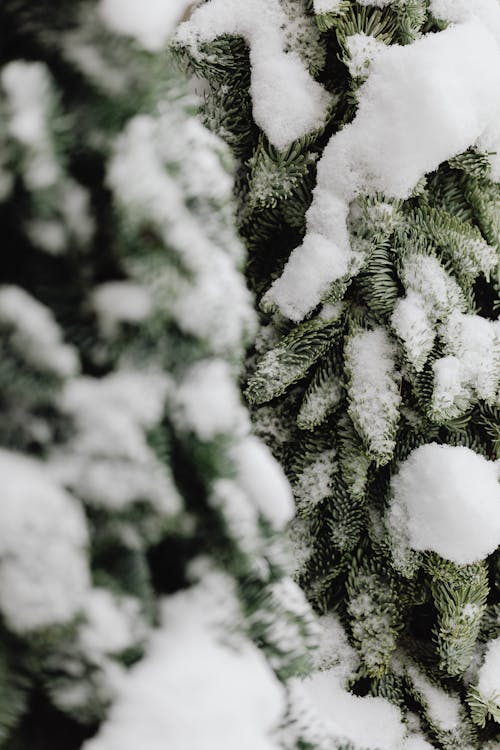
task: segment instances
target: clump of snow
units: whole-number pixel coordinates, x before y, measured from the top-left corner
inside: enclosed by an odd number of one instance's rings
[[[337,11],[343,0],[314,0],[314,10],[316,14],[333,13]]]
[[[213,242],[209,237],[211,211],[206,215],[193,213],[186,205],[191,194],[199,199],[200,181],[206,197],[218,201],[226,194],[229,202],[228,175],[210,159],[210,169],[201,169],[197,163],[192,172],[199,177],[186,177],[182,188],[178,177],[173,178],[166,167],[171,164],[178,175],[186,150],[174,147],[172,132],[187,130],[185,122],[172,121],[167,112],[158,118],[139,116],[132,118],[116,142],[107,178],[116,200],[132,222],[140,226],[144,223],[155,226],[167,246],[177,254],[184,273],[163,263],[141,262],[140,258],[128,259],[127,267],[133,277],[148,287],[156,309],[166,311],[184,332],[206,340],[214,352],[234,351],[256,323],[250,294],[236,265],[241,259],[242,247],[234,235],[224,244],[224,227],[220,224],[213,228]],[[190,160],[206,164],[209,142],[188,128],[193,141],[190,145],[194,154]],[[212,183],[207,179],[212,169]],[[219,294],[222,287],[225,295]]]
[[[91,209],[89,192],[78,183],[72,179],[66,178],[64,184],[60,197],[60,210],[70,234],[84,247],[89,243],[92,238],[95,228],[94,220],[91,214]]]
[[[84,621],[78,630],[79,644],[85,653],[92,661],[97,662],[106,654],[118,654],[138,643],[145,634],[144,622],[141,614],[139,601],[132,596],[119,596],[104,588],[96,587],[90,590],[83,607]]]
[[[35,460],[6,450],[0,450],[0,481],[2,488],[2,499],[0,505],[0,608],[9,628],[21,633],[64,623],[72,619],[83,606],[90,584],[87,556],[88,535],[86,520],[79,503],[50,478],[42,465]]]
[[[160,374],[122,371],[100,379],[82,377],[70,381],[62,392],[59,402],[60,409],[73,418],[76,433],[64,445],[52,453],[49,464],[52,474],[88,503],[117,510],[124,509],[133,502],[147,500],[163,515],[170,515],[178,511],[182,503],[167,466],[158,460],[147,443],[145,431],[156,426],[162,417],[168,385],[166,378]]]
[[[40,367],[61,377],[69,377],[75,374],[79,368],[79,361],[75,350],[70,346],[63,343],[61,331],[50,310],[35,299],[21,288],[13,285],[0,286],[0,326],[9,329],[9,341],[26,360],[36,367]]]
[[[469,0],[431,0],[429,6],[430,10],[434,16],[440,19],[455,23],[462,23],[474,19],[484,24],[496,38],[500,45],[500,14],[497,0],[474,0],[474,3],[470,3]]]
[[[405,297],[397,299],[391,319],[391,325],[403,343],[408,361],[413,365],[417,372],[421,371],[433,347],[435,336],[434,326],[428,315],[420,295],[410,290]]]
[[[453,312],[465,310],[466,304],[463,292],[453,277],[448,274],[435,256],[418,253],[410,253],[403,261],[400,272],[401,279],[406,289],[405,297],[397,299],[391,319],[392,327],[401,339],[404,345],[407,358],[418,372],[422,369],[434,345],[437,321],[445,321]]]
[[[353,695],[343,688],[338,672],[334,669],[316,673],[302,682],[305,696],[313,705],[331,734],[340,738],[346,738],[360,747],[381,750],[399,750],[404,745],[405,729],[399,709],[384,698],[368,696],[362,697]]]
[[[349,404],[348,412],[361,435],[367,443],[371,453],[380,464],[390,459],[395,446],[394,435],[399,417],[399,408],[401,401],[398,384],[399,378],[394,362],[394,346],[384,329],[380,327],[372,331],[362,331],[351,336],[348,340],[345,351],[346,367],[350,377],[348,388]]]
[[[426,711],[431,721],[442,731],[453,731],[460,727],[461,720],[461,704],[459,699],[455,696],[449,694],[439,687],[435,685],[427,678],[425,674],[414,666],[410,666],[407,671],[410,678],[415,688],[422,697],[426,705]]]
[[[118,281],[101,284],[92,293],[92,305],[97,315],[100,327],[105,336],[114,337],[119,330],[121,322],[137,323],[142,322],[152,313],[152,300],[146,288],[129,281]]]
[[[330,101],[330,96],[323,87],[311,77],[296,51],[285,52],[286,32],[289,20],[278,0],[211,0],[194,11],[190,20],[181,26],[176,37],[178,43],[187,46],[195,56],[198,45],[225,34],[243,37],[250,48],[251,80],[251,91],[254,119],[273,145],[279,149],[285,148],[295,140],[322,126]]]
[[[310,459],[294,480],[293,487],[299,513],[306,515],[314,509],[321,502],[331,496],[332,492],[332,484],[333,478],[332,476],[335,466],[336,449],[327,449]]]
[[[319,646],[314,655],[316,666],[320,669],[330,669],[334,667],[345,682],[354,676],[359,666],[359,657],[353,647],[349,644],[347,635],[337,616],[332,613],[318,617],[318,622],[320,630]]]
[[[492,404],[496,403],[499,396],[500,374],[500,322],[488,320],[476,315],[465,315],[455,311],[441,328],[440,332],[444,345],[445,356],[434,363],[434,388],[431,405],[435,418],[445,417],[449,419],[458,416],[466,410],[474,399],[480,399]]]
[[[330,750],[339,746],[339,740],[348,740],[356,746],[372,750],[400,750],[405,747],[406,732],[399,709],[384,698],[367,696],[363,697],[353,695],[345,687],[346,682],[355,675],[360,660],[349,643],[346,634],[337,616],[330,614],[319,619],[320,633],[320,644],[316,656],[316,663],[322,670],[303,680],[290,680],[292,707],[295,703],[299,708],[298,723],[305,722],[306,737],[312,725],[320,747]]]
[[[267,572],[267,563],[262,560],[261,538],[259,530],[259,519],[257,509],[247,495],[235,481],[228,479],[219,479],[214,482],[209,499],[210,504],[220,512],[230,536],[238,545],[243,552],[248,555],[253,565],[261,572]],[[266,571],[261,570],[262,565],[266,565]]]
[[[32,243],[52,255],[58,255],[64,252],[66,244],[66,234],[64,226],[61,221],[48,219],[32,219],[26,223],[26,232]]]
[[[143,48],[151,52],[159,52],[166,46],[168,39],[175,27],[190,4],[192,0],[147,0],[146,5],[138,0],[100,0],[98,11],[101,18],[108,28],[117,33],[134,37]]]
[[[447,273],[437,258],[432,255],[424,255],[420,253],[411,253],[403,260],[400,273],[403,284],[408,293],[412,292],[417,295],[429,319],[433,321],[446,319],[451,312],[457,309],[463,311],[465,307],[465,299],[462,291],[453,277]]]
[[[377,56],[379,49],[379,43],[373,36],[362,33],[357,33],[348,37],[347,44],[349,55],[348,67],[350,74],[354,77],[364,77],[368,74],[369,68],[373,60]]]
[[[479,671],[477,688],[481,696],[485,702],[496,707],[500,712],[500,638],[496,638],[488,643],[483,663]]]
[[[396,548],[408,546],[413,550],[424,551],[434,551],[442,557],[461,565],[469,564],[483,559],[495,550],[500,543],[500,488],[495,464],[466,447],[430,443],[416,448],[400,466],[399,472],[391,480],[392,498],[387,521]]]
[[[425,174],[437,168],[439,164],[478,142],[491,127],[496,127],[500,114],[498,75],[500,68],[500,49],[495,38],[486,25],[475,17],[437,33],[430,33],[406,46],[378,44],[378,50],[371,44],[372,59],[367,80],[359,89],[359,105],[355,119],[332,137],[318,164],[317,183],[307,217],[307,230],[303,245],[293,251],[281,277],[275,281],[263,299],[266,305],[276,307],[292,320],[299,320],[316,307],[333,282],[344,277],[353,257],[346,224],[350,202],[359,194],[381,192],[389,197],[406,199]],[[309,268],[304,284],[303,272],[312,260],[317,264],[313,271]]]
[[[214,615],[227,622],[232,613],[222,609],[220,599],[210,591],[203,591],[203,583],[169,597],[162,606],[161,627],[152,636],[145,658],[130,670],[123,680],[118,697],[97,736],[84,745],[85,750],[161,750],[168,746],[180,750],[235,750],[278,750],[278,744],[271,737],[285,713],[285,692],[260,652],[253,644],[234,635],[228,643],[222,636],[222,630],[214,622]]]
[[[419,735],[413,735],[407,738],[403,746],[403,750],[435,750],[435,746],[431,745],[422,735],[418,734]]]
[[[248,436],[232,447],[232,455],[236,463],[238,482],[251,499],[255,506],[277,531],[283,529],[288,522],[293,518],[295,510],[292,493],[287,480],[280,466],[273,457],[269,448],[256,438],[252,436]]]
[[[221,435],[229,433],[234,435],[249,431],[249,423],[248,416],[241,402],[233,371],[228,363],[220,359],[198,361],[186,374],[173,395],[177,422],[185,429],[192,430],[202,441],[209,441]]]
[[[452,276],[448,274],[439,261],[435,256],[418,253],[410,253],[403,261],[400,272],[401,281],[408,293],[412,292],[417,295],[429,319],[434,322],[439,319],[444,320],[455,310],[464,311],[466,303],[462,290]]]
[[[48,188],[54,185],[60,177],[60,168],[55,158],[54,149],[48,124],[51,113],[52,90],[48,70],[44,64],[20,61],[14,61],[5,66],[0,74],[0,82],[7,96],[7,104],[10,117],[7,125],[9,134],[27,149],[28,157],[24,166],[24,177],[30,189],[34,190]]]
[[[310,429],[324,421],[340,402],[343,394],[343,388],[340,380],[335,374],[330,374],[319,382],[314,383],[314,387],[307,389],[297,417],[297,425],[302,429]]]

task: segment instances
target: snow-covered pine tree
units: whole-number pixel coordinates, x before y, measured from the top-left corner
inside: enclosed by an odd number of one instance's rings
[[[313,700],[325,710],[327,726],[350,736],[362,746],[399,750],[402,739],[356,734],[359,724],[370,724],[358,696],[384,696],[404,711],[407,722],[427,735],[408,740],[408,748],[498,748],[500,712],[500,492],[498,482],[500,339],[498,309],[500,230],[500,11],[498,0],[371,0],[210,0],[202,2],[178,33],[174,47],[205,85],[204,121],[230,145],[239,160],[237,187],[239,229],[249,250],[248,279],[260,302],[261,322],[246,391],[256,428],[285,468],[293,486],[297,511],[290,533],[297,552],[296,577],[319,613],[334,612],[323,620],[337,635],[325,637],[323,669],[308,686]],[[330,653],[342,641],[339,620],[358,656],[339,676],[355,695],[348,709]],[[347,725],[344,716],[357,711],[358,726]]]
[[[283,683],[308,669],[316,627],[302,591],[285,573],[286,558],[277,534],[294,512],[289,486],[267,447],[250,434],[250,419],[241,403],[237,381],[244,351],[257,327],[252,300],[241,272],[244,250],[234,228],[230,153],[227,146],[192,117],[196,104],[164,50],[169,32],[187,4],[114,0],[70,2],[6,0],[0,10],[3,41],[0,64],[0,219],[4,248],[0,280],[1,382],[0,471],[0,746],[12,750],[92,750],[223,749],[278,750],[271,733],[283,722],[288,703]]]

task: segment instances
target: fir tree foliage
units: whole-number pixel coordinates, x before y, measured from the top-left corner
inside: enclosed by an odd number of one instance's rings
[[[404,566],[397,557],[398,540],[387,521],[394,478],[416,449],[427,444],[467,448],[491,462],[498,458],[499,330],[498,318],[499,210],[498,166],[487,140],[467,143],[426,169],[404,195],[382,189],[370,173],[359,190],[349,194],[344,226],[329,210],[338,196],[322,186],[340,183],[349,165],[340,149],[326,167],[324,154],[339,135],[347,139],[364,105],[372,65],[381,49],[413,51],[462,31],[471,11],[440,0],[397,0],[373,3],[339,0],[281,3],[284,14],[300,7],[311,50],[323,47],[322,64],[308,71],[332,97],[322,121],[280,148],[255,110],[257,91],[250,85],[251,61],[240,52],[248,41],[238,28],[216,30],[222,4],[208,0],[184,27],[175,42],[176,52],[206,84],[205,122],[214,127],[211,112],[218,111],[215,131],[224,136],[240,160],[236,189],[239,228],[249,250],[247,277],[261,301],[261,332],[250,360],[246,394],[258,434],[264,437],[286,469],[294,490],[298,515],[289,532],[297,553],[296,577],[318,612],[336,611],[360,657],[359,669],[349,684],[357,695],[378,695],[417,712],[431,748],[482,748],[499,741],[496,697],[485,697],[475,685],[486,642],[498,637],[499,574],[498,549],[464,566],[431,551],[408,550]],[[334,248],[321,244],[324,238],[350,248],[350,260],[332,273],[333,282],[325,284],[320,272],[330,273]],[[500,22],[496,2],[481,4],[485,17]],[[310,306],[295,304],[294,295],[314,287]],[[249,85],[245,108],[237,108],[243,80]],[[441,704],[455,707],[441,721],[435,710]],[[235,51],[224,57],[217,52],[222,44]],[[304,747],[324,747],[318,738]],[[253,125],[248,124],[248,111],[253,106]],[[303,56],[303,39],[294,51]]]

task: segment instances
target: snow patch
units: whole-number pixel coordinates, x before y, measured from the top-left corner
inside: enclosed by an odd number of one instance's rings
[[[118,281],[101,284],[92,293],[92,305],[97,315],[101,332],[108,337],[112,337],[116,335],[122,322],[139,323],[146,319],[152,312],[152,300],[146,288],[129,281]]]
[[[399,417],[399,408],[401,401],[398,385],[399,377],[395,369],[394,358],[395,347],[382,327],[371,331],[364,331],[354,334],[348,339],[345,352],[347,369],[350,376],[348,388],[349,404],[348,411],[361,436],[365,439],[371,452],[379,462],[384,462],[390,458],[395,447],[394,433]]]
[[[173,397],[177,422],[185,429],[192,430],[202,441],[209,441],[228,433],[234,435],[249,431],[249,421],[247,413],[241,402],[239,391],[235,383],[235,376],[229,364],[221,359],[199,361],[185,374]]]
[[[484,661],[479,671],[478,689],[484,701],[494,705],[500,710],[500,638],[496,638],[488,643],[485,656]]]
[[[500,379],[500,322],[488,320],[476,315],[465,315],[455,311],[441,328],[441,336],[444,344],[446,356],[436,361],[433,366],[434,372],[434,389],[432,399],[432,409],[436,417],[454,418],[464,412],[474,399],[481,399],[491,404],[498,402]]]
[[[248,641],[233,635],[229,642],[222,637],[221,628],[214,623],[214,614],[228,625],[228,613],[225,608],[226,603],[200,585],[169,597],[162,605],[161,627],[152,636],[145,658],[128,672],[121,684],[118,697],[97,736],[84,745],[85,750],[161,750],[168,746],[180,750],[257,750],[278,750],[278,744],[270,737],[285,713],[285,692],[256,647]]]
[[[238,482],[251,499],[255,506],[270,523],[276,531],[283,529],[288,522],[294,517],[295,509],[291,489],[281,467],[273,457],[270,449],[255,437],[249,436],[232,448],[232,454],[237,466],[237,478]]]
[[[159,52],[165,47],[169,37],[185,11],[193,0],[149,0],[145,3],[138,0],[100,0],[98,11],[102,20],[111,31],[135,38],[143,48],[151,52]]]
[[[85,517],[78,502],[51,480],[42,464],[33,459],[2,449],[0,453],[0,482],[2,489],[0,508],[0,608],[9,627],[16,632],[22,633],[65,623],[72,619],[82,608],[91,583],[87,561],[88,531]]]
[[[495,463],[465,447],[430,443],[415,449],[401,465],[398,474],[391,479],[392,498],[387,521],[397,550],[401,550],[408,546],[414,550],[435,552],[444,558],[461,565],[469,564],[483,559],[495,550],[500,543],[500,490]]]
[[[0,326],[10,329],[9,341],[26,360],[36,367],[40,367],[61,377],[69,377],[76,374],[79,368],[79,363],[77,354],[74,348],[63,343],[61,331],[50,309],[46,307],[36,300],[29,294],[18,286],[0,286]]]
[[[426,703],[426,709],[430,719],[442,731],[452,731],[458,729],[461,723],[460,709],[461,705],[458,698],[447,693],[443,689],[432,684],[428,678],[419,670],[415,667],[408,667],[408,674],[414,686]]]
[[[60,177],[60,169],[55,158],[54,147],[49,128],[52,96],[51,83],[48,70],[44,64],[15,61],[5,66],[0,75],[0,82],[7,96],[7,104],[10,117],[7,125],[8,133],[27,149],[28,157],[24,166],[24,177],[30,189],[35,190],[51,188]]]
[[[186,46],[196,57],[198,45],[225,34],[243,37],[250,48],[251,80],[251,91],[254,119],[273,145],[279,149],[285,148],[295,140],[322,126],[331,98],[324,88],[312,78],[296,51],[285,52],[286,32],[290,22],[278,0],[212,0],[195,10],[188,22],[181,25],[176,37],[177,43]]]

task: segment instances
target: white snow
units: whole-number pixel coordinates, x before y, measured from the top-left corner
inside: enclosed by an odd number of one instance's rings
[[[360,662],[355,651],[349,644],[346,633],[336,615],[330,614],[319,619],[320,634],[320,644],[316,657],[316,663],[322,670],[303,680],[292,679],[290,683],[292,703],[298,707],[299,713],[298,722],[305,717],[306,728],[313,726],[317,735],[323,739],[319,746],[331,749],[338,747],[340,738],[349,740],[357,746],[370,750],[403,750],[406,732],[399,709],[384,698],[367,696],[363,697],[353,695],[345,687],[346,681],[354,676]]]
[[[369,696],[361,697],[353,695],[343,688],[337,670],[333,668],[322,672],[318,672],[302,682],[305,696],[315,707],[329,731],[334,735],[347,738],[360,747],[381,750],[399,750],[404,745],[405,729],[399,709],[383,698]]]
[[[359,194],[381,192],[392,198],[407,198],[422,177],[447,159],[464,151],[496,126],[500,113],[500,49],[495,38],[486,25],[475,17],[439,32],[428,34],[406,46],[379,44],[375,55],[375,45],[370,45],[372,58],[367,80],[359,89],[359,105],[355,119],[331,138],[318,165],[317,183],[307,217],[307,232],[302,246],[293,251],[281,277],[275,281],[264,298],[264,304],[277,307],[283,314],[298,321],[316,307],[332,283],[344,276],[353,256],[346,225],[350,202]],[[304,287],[302,273],[312,258],[317,265],[314,272],[309,268]]]
[[[5,66],[0,75],[0,82],[6,94],[8,110],[10,117],[7,124],[8,132],[27,149],[28,158],[23,170],[25,179],[30,189],[35,190],[48,188],[54,185],[60,177],[60,169],[55,158],[54,149],[49,128],[52,99],[51,83],[48,70],[44,64],[20,61],[14,61]]]
[[[147,443],[145,430],[154,427],[162,417],[168,384],[164,375],[156,373],[121,371],[100,379],[85,377],[75,378],[67,384],[59,400],[61,410],[73,418],[76,432],[63,446],[54,451],[50,458],[49,467],[52,475],[88,503],[120,511],[136,501],[148,501],[163,515],[175,514],[183,504],[174,484],[168,467],[158,460]]]
[[[72,179],[66,178],[64,184],[61,197],[60,210],[69,231],[84,248],[89,243],[92,238],[95,228],[94,220],[91,213],[90,197],[89,192],[78,183]]]
[[[402,340],[407,358],[417,371],[421,370],[434,345],[438,320],[446,321],[451,314],[466,310],[466,302],[462,291],[456,281],[443,267],[435,256],[413,252],[407,255],[402,264],[400,272],[401,280],[406,290],[405,297],[397,299],[391,319],[392,327]]]
[[[255,325],[255,317],[250,294],[236,265],[242,260],[242,246],[234,234],[229,234],[221,222],[210,228],[210,216],[214,216],[213,201],[219,202],[223,196],[230,201],[230,184],[221,164],[216,168],[217,160],[210,160],[210,169],[194,167],[194,175],[183,175],[184,162],[206,164],[209,147],[221,149],[221,142],[207,143],[207,138],[184,122],[172,120],[167,111],[158,119],[143,115],[132,118],[116,142],[107,178],[117,202],[133,222],[153,224],[164,239],[166,245],[177,253],[182,266],[188,272],[178,272],[173,266],[132,258],[127,261],[133,277],[148,286],[157,311],[166,310],[184,332],[206,340],[214,352],[234,352]],[[188,210],[186,204],[191,196],[199,197],[200,188],[212,202],[211,211],[199,215]],[[188,157],[185,152],[185,144],[179,145],[172,133],[185,132],[187,128],[191,141],[188,150],[194,152]],[[164,165],[174,167],[177,174],[175,180]],[[214,237],[211,242],[209,229]],[[210,183],[208,171],[212,172]]]
[[[302,429],[311,429],[311,427],[323,422],[326,418],[340,402],[343,392],[341,381],[337,376],[332,374],[324,378],[321,382],[315,383],[314,388],[306,392],[297,417],[297,424]]]
[[[100,0],[98,11],[102,20],[111,31],[134,37],[143,48],[151,52],[158,52],[165,48],[170,35],[186,10],[193,0],[148,0],[144,2],[137,0]]]
[[[461,722],[461,705],[459,699],[455,696],[449,694],[439,687],[434,685],[426,676],[423,672],[411,665],[408,669],[408,674],[414,686],[425,701],[427,713],[432,722],[442,731],[452,731],[458,728]]]
[[[286,31],[290,21],[278,0],[212,0],[195,10],[188,22],[181,25],[176,36],[177,42],[187,46],[196,55],[196,48],[200,43],[210,41],[224,34],[244,37],[250,49],[251,79],[251,91],[254,119],[273,145],[279,149],[285,148],[295,140],[322,125],[331,98],[323,87],[312,78],[296,51],[285,52]]]
[[[26,360],[36,367],[40,367],[61,377],[69,377],[77,373],[79,366],[78,357],[74,348],[63,343],[61,331],[51,311],[21,288],[13,285],[2,285],[0,289],[0,326],[7,326],[10,330],[9,341]]]
[[[295,509],[291,489],[282,469],[273,457],[268,447],[254,436],[249,436],[233,446],[231,452],[237,467],[237,481],[252,500],[255,506],[277,531],[283,529],[288,522],[294,517]]]
[[[336,449],[327,449],[310,458],[302,470],[295,478],[293,485],[297,506],[299,512],[306,515],[314,510],[315,506],[332,495],[332,485],[334,480],[332,476],[335,465]]]
[[[373,36],[362,33],[357,33],[347,37],[347,45],[349,53],[349,59],[347,63],[350,74],[354,77],[366,77],[372,62],[378,54],[379,48],[379,41]]]
[[[269,750],[279,750],[271,735],[283,716],[285,708],[285,691],[266,663],[264,657],[253,644],[234,635],[228,640],[223,638],[223,630],[214,623],[216,617],[230,626],[225,604],[200,585],[169,597],[162,606],[161,628],[153,634],[145,658],[131,669],[123,681],[119,695],[96,737],[83,745],[86,750],[163,750],[167,747],[177,750]]]
[[[314,0],[314,10],[316,14],[320,14],[325,13],[334,12],[338,9],[341,4],[342,0]]]
[[[500,377],[500,322],[486,319],[476,315],[466,315],[455,311],[441,328],[440,332],[444,345],[445,356],[434,363],[434,389],[432,399],[432,409],[436,417],[444,416],[450,419],[458,416],[466,410],[474,399],[481,399],[491,404],[497,403],[499,395]]]
[[[488,643],[483,663],[479,671],[477,687],[484,701],[493,704],[500,712],[500,638],[496,638]]]
[[[420,295],[410,290],[405,297],[397,299],[391,319],[391,325],[403,343],[407,358],[417,371],[421,371],[433,347],[435,336],[434,326],[429,318],[422,299]]]
[[[92,305],[97,315],[101,331],[105,336],[112,337],[119,333],[120,322],[139,323],[145,320],[152,312],[152,300],[146,288],[129,281],[117,281],[102,284],[96,287],[92,294]]]
[[[249,430],[249,421],[247,413],[241,402],[239,391],[236,385],[235,375],[228,363],[220,359],[212,359],[199,361],[186,373],[175,392],[174,400],[176,420],[185,429],[192,430],[202,441],[209,441],[221,435],[228,434],[238,435]]]
[[[84,603],[90,583],[87,555],[88,536],[86,519],[78,502],[50,479],[42,464],[33,459],[1,449],[0,454],[0,483],[2,490],[0,509],[0,609],[11,630],[22,633],[68,622],[78,613]]]
[[[236,482],[230,479],[217,479],[213,484],[209,500],[210,505],[218,510],[223,518],[228,532],[233,541],[237,543],[243,553],[247,554],[251,563],[261,572],[262,562],[267,567],[267,563],[262,560],[263,549],[259,529],[259,521],[257,509],[246,494]]]
[[[439,260],[434,256],[414,252],[405,257],[401,267],[400,276],[407,293],[413,293],[419,297],[419,301],[426,313],[429,320],[434,323],[439,319],[444,320],[455,310],[465,311],[465,299],[462,291],[455,279],[445,270]]]
[[[403,746],[403,750],[435,750],[435,746],[431,745],[422,735],[412,735],[406,739]]]
[[[141,615],[139,601],[132,596],[119,596],[104,588],[97,587],[90,589],[83,607],[84,621],[78,631],[79,644],[88,658],[97,663],[107,654],[119,654],[139,642],[145,636],[145,624]]]
[[[314,655],[316,665],[319,670],[330,669],[334,667],[345,682],[354,676],[359,666],[359,657],[354,648],[350,645],[345,631],[337,615],[330,613],[318,618],[320,633],[319,646]]]
[[[395,348],[384,329],[380,327],[370,331],[362,331],[349,336],[345,349],[346,367],[350,377],[348,386],[349,406],[348,411],[358,430],[367,443],[371,452],[379,463],[386,462],[392,454],[395,444],[393,435],[399,418],[399,408],[401,401],[398,384],[399,376],[395,369],[394,358]]]
[[[398,473],[391,480],[392,498],[387,521],[396,547],[409,547],[414,550],[436,552],[442,557],[460,565],[469,564],[481,560],[494,551],[500,543],[500,490],[495,463],[465,447],[430,443],[415,449],[401,465]]]

